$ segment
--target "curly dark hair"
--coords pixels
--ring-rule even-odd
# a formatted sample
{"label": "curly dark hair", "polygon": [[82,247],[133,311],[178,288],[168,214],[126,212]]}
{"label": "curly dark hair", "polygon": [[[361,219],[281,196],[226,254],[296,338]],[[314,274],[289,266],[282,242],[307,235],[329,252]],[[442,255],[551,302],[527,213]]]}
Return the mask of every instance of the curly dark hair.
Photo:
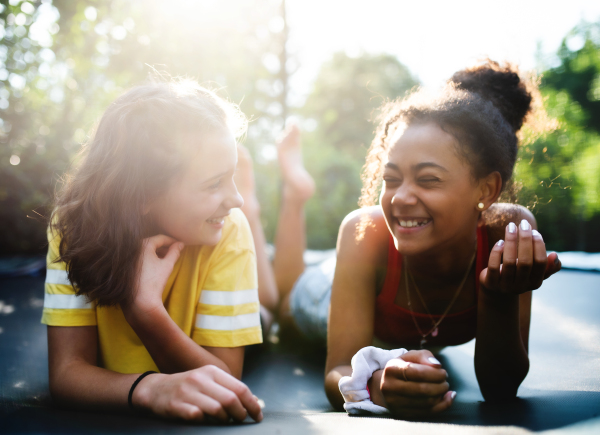
{"label": "curly dark hair", "polygon": [[502,66],[488,59],[484,64],[455,73],[441,93],[434,96],[419,88],[407,97],[387,104],[383,107],[375,137],[368,152],[362,175],[363,185],[359,206],[364,207],[375,205],[381,184],[384,157],[391,145],[390,140],[399,128],[405,128],[413,124],[434,123],[457,139],[459,152],[470,164],[473,175],[477,180],[497,170],[501,175],[504,190],[510,182],[517,157],[518,147],[517,134],[532,108],[533,94],[528,88],[532,86],[520,77],[517,68],[509,64]]}

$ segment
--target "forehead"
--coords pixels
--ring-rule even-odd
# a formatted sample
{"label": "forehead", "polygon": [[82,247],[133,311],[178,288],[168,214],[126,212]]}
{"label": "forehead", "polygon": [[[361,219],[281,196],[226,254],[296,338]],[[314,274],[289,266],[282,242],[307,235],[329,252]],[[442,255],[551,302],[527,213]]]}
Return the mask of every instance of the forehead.
{"label": "forehead", "polygon": [[433,162],[441,165],[445,167],[463,163],[457,153],[458,144],[455,137],[441,129],[436,123],[427,123],[425,124],[416,124],[404,128],[400,127],[393,136],[387,156],[387,161],[395,164],[396,166],[401,167],[408,165],[413,166],[425,161]]}
{"label": "forehead", "polygon": [[237,151],[235,138],[230,131],[225,130],[206,134],[191,134],[186,138],[187,146],[190,151],[187,161],[187,169],[184,176],[196,179],[206,180],[226,172],[234,170],[237,163]]}

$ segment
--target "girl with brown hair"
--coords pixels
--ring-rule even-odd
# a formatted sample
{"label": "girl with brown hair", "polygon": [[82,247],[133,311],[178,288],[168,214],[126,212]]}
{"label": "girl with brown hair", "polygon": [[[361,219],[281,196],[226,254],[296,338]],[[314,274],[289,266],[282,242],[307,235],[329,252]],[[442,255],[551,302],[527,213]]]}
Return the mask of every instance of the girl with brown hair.
{"label": "girl with brown hair", "polygon": [[236,107],[189,80],[134,87],[110,105],[81,156],[78,167],[58,195],[49,230],[48,270],[42,322],[48,325],[50,391],[54,400],[67,406],[91,409],[124,408],[147,409],[158,415],[200,421],[212,418],[222,421],[243,420],[248,415],[258,422],[263,418],[260,406],[250,391],[241,381],[245,345],[261,342],[255,254],[250,228],[240,208],[243,202],[233,180],[237,161],[236,138],[245,131],[246,120]]}

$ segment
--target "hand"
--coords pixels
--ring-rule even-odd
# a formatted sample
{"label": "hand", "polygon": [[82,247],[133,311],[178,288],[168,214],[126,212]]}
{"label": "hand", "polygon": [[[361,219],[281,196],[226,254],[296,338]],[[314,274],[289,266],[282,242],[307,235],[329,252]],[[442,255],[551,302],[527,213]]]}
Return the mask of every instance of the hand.
{"label": "hand", "polygon": [[512,221],[506,228],[505,233],[506,241],[500,240],[492,249],[488,263],[488,267],[480,273],[480,283],[487,290],[494,292],[506,294],[519,294],[537,289],[542,285],[543,280],[560,270],[561,264],[556,253],[547,254],[542,236],[537,230],[532,230],[531,225],[527,220],[523,220],[518,228]]}
{"label": "hand", "polygon": [[245,384],[215,366],[208,365],[189,371],[170,375],[162,374],[155,374],[145,377],[138,385],[134,391],[132,399],[134,406],[150,409],[155,414],[169,418],[177,418],[200,422],[212,419],[222,422],[227,422],[231,419],[242,422],[249,414],[258,423],[263,417],[261,408],[256,398]]}
{"label": "hand", "polygon": [[140,310],[144,313],[150,313],[155,309],[163,306],[162,295],[168,279],[179,256],[184,246],[185,245],[166,235],[157,235],[152,237],[144,239],[142,253],[140,257],[139,278],[134,292],[132,306],[122,307],[126,312],[132,309]]}
{"label": "hand", "polygon": [[[380,390],[385,407],[389,409],[392,414],[405,418],[418,417],[441,412],[449,408],[452,404],[456,393],[449,390],[449,385],[446,381],[447,377],[446,371],[442,369],[440,364],[430,351],[426,350],[410,351],[398,358],[391,359],[383,370],[379,372],[380,379],[379,388],[370,388],[373,402],[378,403],[377,396]],[[376,380],[375,374],[372,380]]]}

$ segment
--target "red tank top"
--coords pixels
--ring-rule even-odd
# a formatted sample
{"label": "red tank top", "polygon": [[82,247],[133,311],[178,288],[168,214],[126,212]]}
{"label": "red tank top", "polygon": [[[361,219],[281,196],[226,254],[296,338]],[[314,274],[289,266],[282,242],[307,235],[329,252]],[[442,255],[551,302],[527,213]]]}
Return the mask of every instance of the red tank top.
{"label": "red tank top", "polygon": [[[392,236],[390,234],[386,275],[383,288],[376,300],[374,334],[377,338],[391,345],[399,345],[404,347],[419,346],[422,338],[415,326],[412,316],[413,314],[420,328],[424,333],[429,331],[433,326],[428,314],[413,312],[394,304],[401,277],[402,257],[395,248]],[[456,345],[464,343],[475,337],[477,320],[477,304],[470,308],[460,312],[448,314],[441,323],[436,337],[426,336],[427,346],[435,346]],[[479,293],[479,274],[487,265],[489,250],[487,233],[485,225],[477,228],[476,292]],[[440,319],[441,315],[431,315],[434,320]]]}

